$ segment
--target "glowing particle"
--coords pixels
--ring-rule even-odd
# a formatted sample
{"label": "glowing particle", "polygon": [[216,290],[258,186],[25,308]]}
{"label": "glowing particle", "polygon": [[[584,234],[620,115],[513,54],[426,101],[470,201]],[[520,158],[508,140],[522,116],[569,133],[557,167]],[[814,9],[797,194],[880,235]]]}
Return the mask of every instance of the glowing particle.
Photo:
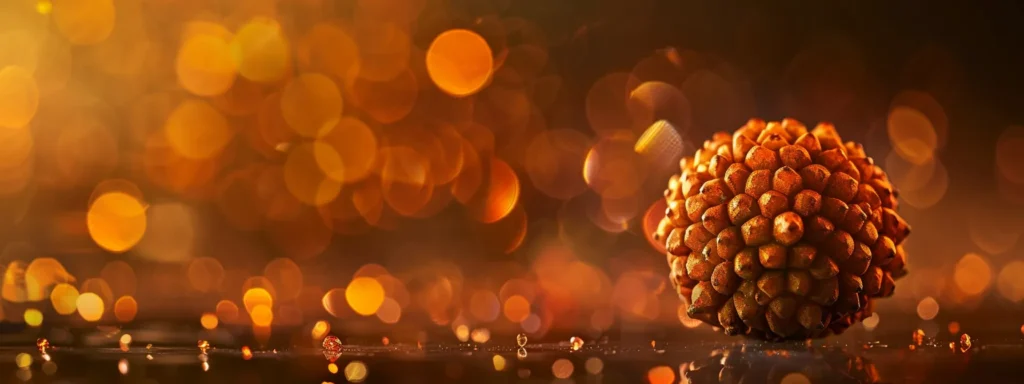
{"label": "glowing particle", "polygon": [[665,366],[659,366],[650,369],[647,374],[647,378],[649,383],[654,384],[672,384],[675,380],[675,371],[671,367]]}
{"label": "glowing particle", "polygon": [[959,333],[960,329],[961,329],[960,325],[957,321],[953,321],[948,324],[947,329],[949,333],[954,335]]}
{"label": "glowing particle", "polygon": [[23,316],[25,323],[32,327],[39,327],[43,320],[43,314],[39,310],[32,308],[25,310]]}
{"label": "glowing particle", "polygon": [[328,364],[328,371],[333,374],[339,373],[338,372],[339,368],[338,367],[334,362]]}
{"label": "glowing particle", "polygon": [[118,363],[118,371],[123,375],[127,375],[129,371],[129,364],[127,360],[125,359],[120,359]]}
{"label": "glowing particle", "polygon": [[495,354],[492,358],[492,362],[493,366],[496,371],[503,371],[506,367],[506,359],[500,355]]}
{"label": "glowing particle", "polygon": [[425,59],[428,73],[433,82],[443,91],[457,97],[470,95],[480,90],[490,79],[494,63],[491,49],[483,38],[474,32],[463,29],[452,29],[444,32],[437,36],[428,48]]}
{"label": "glowing particle", "polygon": [[208,341],[206,340],[199,340],[197,343],[197,347],[198,347],[201,353],[206,354],[209,349],[210,349],[210,345]]}
{"label": "glowing particle", "polygon": [[569,341],[570,343],[570,347],[572,351],[578,351],[582,348],[584,344],[584,340],[581,338],[574,336],[572,337],[571,337]]}
{"label": "glowing particle", "polygon": [[22,369],[25,369],[31,366],[33,359],[29,354],[25,353],[20,353],[16,355],[15,360],[17,366]]}
{"label": "glowing particle", "polygon": [[517,358],[520,360],[524,360],[528,355],[528,353],[526,349],[524,348],[519,348],[517,351]]}
{"label": "glowing particle", "polygon": [[470,334],[470,330],[468,326],[463,324],[459,325],[455,328],[455,334],[458,340],[462,342],[468,342]]}
{"label": "glowing particle", "polygon": [[528,336],[524,333],[519,333],[516,337],[516,342],[519,347],[525,347],[528,341]]}
{"label": "glowing particle", "polygon": [[970,336],[966,333],[965,333],[961,335],[960,342],[960,351],[963,352],[967,352],[972,346],[972,340]]}
{"label": "glowing particle", "polygon": [[318,340],[323,339],[326,334],[330,332],[330,324],[325,321],[317,321],[314,325],[311,330],[311,336],[314,340]]}
{"label": "glowing particle", "polygon": [[585,364],[585,368],[588,373],[592,375],[596,375],[600,374],[603,370],[604,365],[603,361],[599,358],[595,357],[591,357],[586,360]]}
{"label": "glowing particle", "polygon": [[200,322],[203,328],[209,330],[215,329],[219,325],[219,320],[215,314],[211,313],[205,313],[200,317]]}
{"label": "glowing particle", "polygon": [[250,360],[253,356],[253,354],[249,346],[243,346],[241,349],[242,356],[244,360]]}
{"label": "glowing particle", "polygon": [[76,301],[77,308],[80,315],[85,321],[94,322],[100,320],[104,312],[104,304],[102,299],[96,294],[88,291],[87,293],[81,294]]}
{"label": "glowing particle", "polygon": [[555,361],[552,365],[552,372],[555,377],[559,379],[566,379],[570,377],[574,371],[574,367],[572,362],[567,359],[562,358]]}
{"label": "glowing particle", "polygon": [[390,342],[389,338],[385,336],[386,337],[382,337],[382,343],[384,346],[388,346],[390,343]]}
{"label": "glowing particle", "polygon": [[368,373],[365,364],[360,361],[352,361],[345,367],[344,372],[345,376],[348,381],[356,383],[361,382],[366,378]]}
{"label": "glowing particle", "polygon": [[43,338],[38,338],[36,344],[37,348],[40,352],[41,353],[46,353],[46,350],[50,347],[50,343],[47,339]]}
{"label": "glowing particle", "polygon": [[87,228],[90,235],[97,245],[108,251],[116,253],[122,253],[134,247],[142,238],[146,230],[147,225],[146,210],[143,204],[133,196],[122,192],[108,192],[95,199],[89,208],[86,217]]}

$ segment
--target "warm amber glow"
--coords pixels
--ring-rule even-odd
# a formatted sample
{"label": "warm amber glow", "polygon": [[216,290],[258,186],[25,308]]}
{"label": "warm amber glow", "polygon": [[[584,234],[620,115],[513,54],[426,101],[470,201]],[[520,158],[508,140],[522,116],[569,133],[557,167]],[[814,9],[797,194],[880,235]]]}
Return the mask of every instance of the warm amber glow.
{"label": "warm amber glow", "polygon": [[918,316],[923,320],[930,320],[934,319],[937,315],[940,308],[938,302],[934,298],[930,297],[926,297],[919,302],[916,309]]}
{"label": "warm amber glow", "polygon": [[323,136],[331,131],[339,121],[343,108],[341,94],[336,84],[329,77],[316,73],[308,73],[295,78],[284,87],[281,94],[280,104],[281,114],[288,126],[301,136],[312,138]]}
{"label": "warm amber glow", "polygon": [[323,321],[317,321],[314,325],[311,330],[311,336],[313,340],[320,340],[324,338],[330,331],[330,323]]}
{"label": "warm amber glow", "polygon": [[240,75],[255,82],[271,82],[279,80],[285,76],[290,66],[291,55],[289,51],[289,46],[279,25],[276,21],[265,18],[254,18],[238,30],[231,42],[230,47],[233,59]]}
{"label": "warm amber glow", "polygon": [[933,125],[926,115],[915,109],[904,106],[897,106],[890,111],[887,124],[889,137],[894,149],[902,157],[916,164],[923,164],[931,160],[938,145],[938,138]]}
{"label": "warm amber glow", "polygon": [[329,363],[328,366],[328,371],[332,374],[336,374],[339,370],[338,366],[334,363]]}
{"label": "warm amber glow", "polygon": [[570,360],[562,358],[555,361],[552,365],[552,372],[555,377],[559,379],[565,379],[569,378],[572,374],[574,370],[573,364]]}
{"label": "warm amber glow", "polygon": [[251,317],[254,325],[262,327],[269,327],[273,320],[274,316],[272,311],[270,307],[263,304],[259,304],[254,307],[251,313]]}
{"label": "warm amber glow", "polygon": [[496,372],[497,371],[501,371],[505,370],[506,366],[506,360],[503,356],[495,354],[492,358],[492,364]]}
{"label": "warm amber glow", "polygon": [[216,314],[210,313],[204,313],[200,318],[200,322],[203,328],[210,330],[214,329],[219,325],[219,320]]}
{"label": "warm amber glow", "polygon": [[72,285],[63,283],[55,285],[51,292],[50,297],[51,302],[56,312],[61,315],[70,315],[76,311],[76,303],[80,292]]}
{"label": "warm amber glow", "polygon": [[217,304],[215,309],[216,315],[220,321],[227,323],[236,322],[239,310],[236,304],[228,300],[220,300]]}
{"label": "warm amber glow", "polygon": [[192,260],[189,264],[187,270],[187,276],[190,283],[193,288],[200,292],[209,292],[219,290],[221,282],[224,276],[224,269],[220,262],[216,259],[208,257],[200,257]]}
{"label": "warm amber glow", "polygon": [[249,346],[243,346],[241,349],[243,359],[246,360],[250,360],[253,356],[253,354]]}
{"label": "warm amber glow", "polygon": [[40,97],[37,85],[30,71],[18,66],[7,66],[0,68],[0,95],[4,95],[3,103],[0,103],[0,127],[21,128],[28,124],[36,114]]}
{"label": "warm amber glow", "polygon": [[1003,266],[997,278],[997,286],[1000,293],[1004,298],[1012,302],[1021,302],[1024,298],[1024,261],[1015,260],[1010,262]]}
{"label": "warm amber glow", "polygon": [[91,322],[98,321],[102,316],[105,310],[103,301],[97,294],[89,292],[79,295],[76,305],[79,313],[84,320]]}
{"label": "warm amber glow", "polygon": [[795,372],[787,375],[782,378],[780,384],[812,384],[811,380],[805,375],[803,373]]}
{"label": "warm amber glow", "polygon": [[52,0],[52,20],[58,31],[70,42],[77,45],[94,45],[107,39],[111,34],[115,26],[116,12],[113,0]]}
{"label": "warm amber glow", "polygon": [[980,294],[988,288],[991,282],[992,276],[991,268],[986,260],[982,256],[972,253],[964,255],[956,265],[953,278],[958,288],[968,295],[975,295]]}
{"label": "warm amber glow", "polygon": [[531,314],[530,303],[525,298],[519,295],[513,295],[504,302],[503,313],[508,320],[516,323],[521,322],[527,318]]}
{"label": "warm amber glow", "polygon": [[122,296],[114,303],[114,312],[116,319],[120,322],[124,323],[132,321],[136,316],[138,308],[136,300],[131,296]]}
{"label": "warm amber glow", "polygon": [[210,34],[199,33],[193,35],[183,42],[177,53],[175,66],[178,82],[183,88],[198,96],[212,96],[222,94],[230,89],[236,78],[236,65],[232,57],[229,42],[223,37]]}
{"label": "warm amber glow", "polygon": [[585,368],[588,373],[592,375],[598,375],[603,371],[604,365],[603,361],[597,357],[590,357],[585,362]]}
{"label": "warm amber glow", "polygon": [[363,316],[369,316],[374,314],[381,306],[384,300],[384,289],[376,279],[369,277],[359,277],[352,280],[345,291],[345,298],[351,308],[357,313]]}
{"label": "warm amber glow", "polygon": [[32,327],[37,327],[41,325],[43,321],[43,314],[39,310],[32,308],[26,309],[23,315],[23,318],[26,324]]}
{"label": "warm amber glow", "polygon": [[270,293],[265,288],[249,288],[243,296],[243,303],[247,312],[251,314],[256,306],[261,305],[271,308],[273,304],[273,299]]}
{"label": "warm amber glow", "polygon": [[87,227],[92,238],[100,247],[111,252],[120,253],[127,251],[137,244],[142,238],[146,230],[147,224],[146,211],[144,205],[134,197],[121,192],[113,192],[102,195],[94,201],[87,214]]}
{"label": "warm amber glow", "polygon": [[389,297],[386,297],[379,308],[376,313],[377,317],[385,324],[395,324],[400,320],[402,313],[402,307],[393,299]]}
{"label": "warm amber glow", "polygon": [[484,39],[473,31],[462,29],[452,29],[444,32],[437,36],[427,50],[426,59],[427,70],[434,83],[442,90],[454,96],[467,96],[477,92],[489,81],[494,63],[490,47]]}
{"label": "warm amber glow", "polygon": [[345,367],[344,372],[345,377],[348,381],[356,383],[361,382],[367,377],[368,372],[367,368],[363,362],[359,361],[352,361]]}
{"label": "warm amber glow", "polygon": [[185,100],[168,117],[164,129],[168,143],[175,152],[188,159],[208,159],[220,153],[233,136],[233,131],[225,117],[207,102],[199,100]]}
{"label": "warm amber glow", "polygon": [[647,379],[649,383],[654,384],[671,384],[675,382],[676,377],[675,372],[671,367],[665,366],[659,366],[650,369],[647,374]]}

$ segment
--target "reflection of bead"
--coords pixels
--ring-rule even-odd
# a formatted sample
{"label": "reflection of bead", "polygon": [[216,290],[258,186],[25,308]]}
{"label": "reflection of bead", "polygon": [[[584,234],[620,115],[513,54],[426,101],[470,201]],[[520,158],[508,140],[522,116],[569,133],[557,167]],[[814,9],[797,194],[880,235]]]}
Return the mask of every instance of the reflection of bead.
{"label": "reflection of bead", "polygon": [[524,348],[519,348],[517,352],[517,358],[521,360],[525,359],[527,356],[527,350]]}

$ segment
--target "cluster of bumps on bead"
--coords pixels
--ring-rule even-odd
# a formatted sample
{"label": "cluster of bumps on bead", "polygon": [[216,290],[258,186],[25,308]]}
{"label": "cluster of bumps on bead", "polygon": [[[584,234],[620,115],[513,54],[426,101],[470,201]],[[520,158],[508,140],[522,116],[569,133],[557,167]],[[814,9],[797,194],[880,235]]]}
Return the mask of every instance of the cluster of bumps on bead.
{"label": "cluster of bumps on bead", "polygon": [[768,123],[754,119],[731,135],[720,131],[691,157],[680,160],[681,173],[672,177],[665,193],[668,208],[653,237],[665,243],[671,280],[680,298],[689,303],[688,315],[734,335],[739,334],[766,340],[808,339],[840,333],[872,313],[872,299],[893,295],[895,279],[905,275],[905,254],[901,244],[911,231],[907,223],[897,213],[897,194],[884,171],[869,158],[860,144],[842,141],[832,124],[821,123],[811,131],[794,119]]}

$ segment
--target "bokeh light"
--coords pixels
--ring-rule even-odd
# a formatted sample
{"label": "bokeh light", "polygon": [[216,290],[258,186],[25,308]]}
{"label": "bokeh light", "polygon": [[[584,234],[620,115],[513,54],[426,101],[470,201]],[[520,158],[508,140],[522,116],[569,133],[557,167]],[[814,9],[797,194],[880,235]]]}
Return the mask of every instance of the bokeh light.
{"label": "bokeh light", "polygon": [[124,323],[131,322],[136,317],[138,309],[138,305],[135,299],[131,296],[123,296],[118,298],[113,307],[114,311],[115,317],[119,322]]}
{"label": "bokeh light", "polygon": [[441,90],[454,96],[467,96],[477,92],[489,81],[493,65],[493,58],[491,50],[486,41],[479,35],[472,31],[463,29],[456,29],[446,31],[437,36],[431,44],[426,53],[426,66],[432,80]]}
{"label": "bokeh light", "polygon": [[240,75],[252,81],[265,83],[277,81],[283,78],[290,67],[291,57],[289,45],[279,24],[274,20],[260,17],[250,20],[237,31],[231,41],[230,46],[232,57]]}
{"label": "bokeh light", "polygon": [[313,138],[323,136],[335,127],[339,120],[343,109],[341,94],[336,85],[330,78],[321,74],[311,73],[301,75],[291,80],[282,90],[280,102],[281,114],[288,125],[301,136]]}
{"label": "bokeh light", "polygon": [[0,93],[5,96],[4,101],[0,106],[0,127],[21,128],[28,124],[35,115],[39,104],[39,89],[30,71],[18,66],[7,66],[0,69]]}
{"label": "bokeh light", "polygon": [[76,301],[76,306],[81,317],[85,320],[91,322],[99,321],[103,314],[105,309],[103,300],[99,296],[90,292],[81,294]]}
{"label": "bokeh light", "polygon": [[358,314],[364,316],[369,316],[374,314],[382,306],[384,299],[384,289],[376,279],[369,277],[358,277],[351,281],[345,290],[345,298],[350,307]]}
{"label": "bokeh light", "polygon": [[972,253],[968,253],[961,258],[956,264],[953,277],[958,288],[968,295],[978,295],[985,291],[990,285],[992,278],[992,273],[991,268],[987,261],[980,255]]}
{"label": "bokeh light", "polygon": [[120,192],[105,193],[94,200],[87,214],[87,226],[93,241],[102,248],[111,252],[120,253],[127,251],[138,243],[142,238],[146,230],[147,223],[146,210],[143,204],[133,196]]}
{"label": "bokeh light", "polygon": [[26,311],[23,314],[23,319],[26,324],[32,327],[39,327],[42,323],[44,318],[42,313],[37,309],[32,308],[24,310]]}

